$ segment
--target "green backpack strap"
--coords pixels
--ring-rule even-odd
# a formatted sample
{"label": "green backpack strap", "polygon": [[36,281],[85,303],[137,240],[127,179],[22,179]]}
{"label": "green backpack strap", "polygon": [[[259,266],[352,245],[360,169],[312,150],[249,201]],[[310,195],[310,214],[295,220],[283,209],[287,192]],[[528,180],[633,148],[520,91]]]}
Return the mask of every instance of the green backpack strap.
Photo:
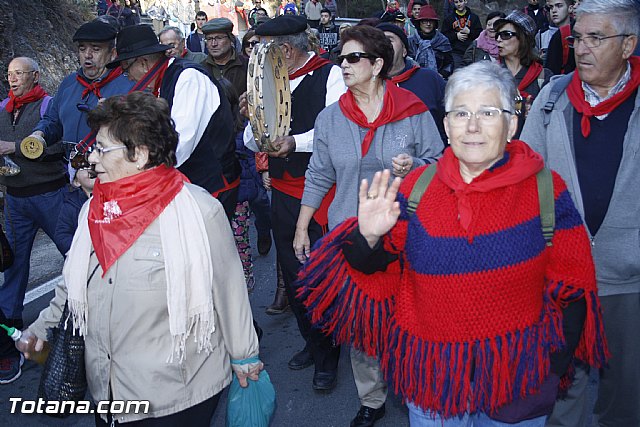
{"label": "green backpack strap", "polygon": [[540,214],[543,236],[548,247],[552,246],[552,239],[554,234],[555,224],[555,204],[553,183],[552,172],[546,167],[536,174],[540,210]]}
{"label": "green backpack strap", "polygon": [[409,197],[407,210],[409,215],[413,215],[415,212],[420,201],[436,172],[437,164],[432,164],[425,168],[416,182],[411,192]]}

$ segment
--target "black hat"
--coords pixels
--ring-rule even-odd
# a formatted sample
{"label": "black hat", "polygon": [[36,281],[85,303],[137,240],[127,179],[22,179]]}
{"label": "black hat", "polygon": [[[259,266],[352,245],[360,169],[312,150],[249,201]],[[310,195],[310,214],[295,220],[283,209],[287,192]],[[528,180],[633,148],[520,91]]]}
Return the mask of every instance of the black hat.
{"label": "black hat", "polygon": [[163,52],[171,48],[171,46],[160,44],[158,39],[151,27],[147,25],[134,25],[125,27],[118,33],[116,46],[117,56],[111,63],[107,64],[107,68],[114,68],[120,65],[121,61],[146,55],[154,53]]}
{"label": "black hat", "polygon": [[256,35],[261,36],[282,36],[296,34],[305,31],[307,27],[307,21],[304,16],[288,15],[282,15],[261,24],[256,29]]}
{"label": "black hat", "polygon": [[98,20],[93,20],[82,25],[78,28],[73,37],[74,42],[83,41],[92,42],[90,41],[99,42],[104,42],[112,40],[117,36],[117,30],[112,25]]}
{"label": "black hat", "polygon": [[401,41],[405,47],[407,51],[407,55],[409,55],[410,51],[408,40],[407,36],[401,28],[394,24],[388,23],[382,23],[378,25],[377,24],[376,28],[386,32],[390,32],[396,35]]}

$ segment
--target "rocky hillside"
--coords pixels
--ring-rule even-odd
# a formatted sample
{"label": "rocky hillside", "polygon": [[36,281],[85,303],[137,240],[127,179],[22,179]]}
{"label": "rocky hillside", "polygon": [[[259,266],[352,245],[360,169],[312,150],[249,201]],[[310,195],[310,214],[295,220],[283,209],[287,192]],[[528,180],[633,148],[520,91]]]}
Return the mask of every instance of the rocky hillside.
{"label": "rocky hillside", "polygon": [[2,76],[2,83],[0,87],[0,99],[6,97],[8,93],[8,84],[5,77],[8,65],[11,59],[17,56],[28,56],[36,59],[42,68],[41,81],[44,88],[50,93],[54,93],[62,78],[78,66],[72,37],[75,30],[80,24],[91,18],[90,9],[80,1],[62,0],[0,0],[0,71]]}

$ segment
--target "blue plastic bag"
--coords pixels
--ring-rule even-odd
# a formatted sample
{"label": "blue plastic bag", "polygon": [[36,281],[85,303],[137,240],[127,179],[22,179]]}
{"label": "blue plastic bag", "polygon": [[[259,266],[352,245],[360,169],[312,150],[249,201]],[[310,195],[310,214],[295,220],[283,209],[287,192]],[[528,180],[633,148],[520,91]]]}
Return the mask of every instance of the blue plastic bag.
{"label": "blue plastic bag", "polygon": [[[227,404],[226,427],[268,427],[275,410],[276,401],[275,390],[266,371],[262,370],[257,381],[248,380],[248,387],[242,388],[235,373],[233,373],[233,379],[229,389]],[[253,360],[253,358],[240,361],[246,363],[255,363],[258,359]]]}

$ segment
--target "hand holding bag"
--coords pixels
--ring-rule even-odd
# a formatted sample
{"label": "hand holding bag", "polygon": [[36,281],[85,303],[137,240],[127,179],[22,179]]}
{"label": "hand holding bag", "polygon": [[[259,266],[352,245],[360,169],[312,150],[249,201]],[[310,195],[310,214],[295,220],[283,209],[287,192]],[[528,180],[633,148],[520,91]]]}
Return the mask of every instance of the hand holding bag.
{"label": "hand holding bag", "polygon": [[[275,410],[275,390],[266,371],[262,370],[257,381],[249,380],[247,388],[242,388],[235,373],[233,373],[233,379],[229,390],[227,402],[226,427],[268,427]],[[255,363],[260,360],[256,357],[239,361],[232,360],[232,363],[239,364]]]}

